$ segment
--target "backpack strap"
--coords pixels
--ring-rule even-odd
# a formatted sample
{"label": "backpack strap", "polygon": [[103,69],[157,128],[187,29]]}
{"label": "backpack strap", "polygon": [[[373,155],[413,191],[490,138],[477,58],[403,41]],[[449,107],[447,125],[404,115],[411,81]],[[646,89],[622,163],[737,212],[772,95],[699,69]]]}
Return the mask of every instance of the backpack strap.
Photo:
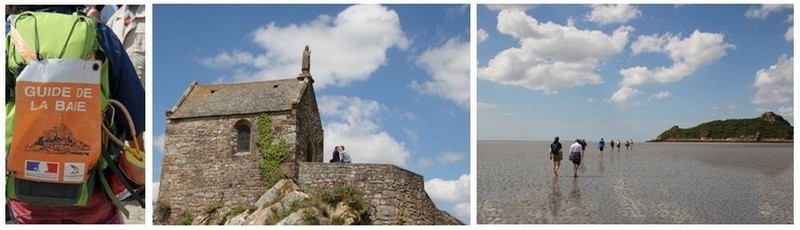
{"label": "backpack strap", "polygon": [[[34,53],[30,48],[25,41],[18,32],[13,25],[10,28],[10,32],[9,36],[11,37],[11,42],[17,50],[19,50],[21,56],[22,56],[26,63],[28,63],[34,60],[38,60],[37,55],[39,54]],[[38,44],[38,29],[37,31],[36,41]]]}
{"label": "backpack strap", "polygon": [[[97,170],[97,176],[101,183],[103,189],[106,195],[119,210],[124,214],[126,218],[129,217],[129,211],[121,203],[116,197],[113,193],[113,192],[105,176],[102,169],[95,169],[96,172]],[[101,154],[105,157],[109,154]],[[109,166],[113,168],[113,164],[109,164]]]}

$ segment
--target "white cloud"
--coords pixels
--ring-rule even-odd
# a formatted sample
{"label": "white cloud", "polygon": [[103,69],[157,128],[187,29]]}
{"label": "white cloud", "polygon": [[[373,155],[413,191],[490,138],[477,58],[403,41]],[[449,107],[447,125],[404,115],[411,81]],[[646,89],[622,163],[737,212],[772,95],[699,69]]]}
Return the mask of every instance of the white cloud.
{"label": "white cloud", "polygon": [[680,34],[676,35],[668,33],[660,36],[656,35],[639,36],[637,41],[630,45],[634,55],[645,52],[666,53],[673,62],[672,66],[666,67],[651,68],[639,66],[619,70],[623,77],[622,86],[633,86],[651,83],[667,83],[676,82],[691,74],[700,66],[709,64],[726,55],[726,50],[735,48],[735,46],[725,42],[723,34],[701,32],[696,29],[688,38],[682,38]]}
{"label": "white cloud", "polygon": [[641,93],[639,90],[633,88],[627,87],[621,87],[619,90],[614,93],[610,99],[611,102],[618,103],[622,103],[626,102],[630,100]]}
{"label": "white cloud", "polygon": [[490,4],[486,5],[487,8],[493,11],[512,10],[519,10],[524,11],[535,8],[538,5],[532,4]]}
{"label": "white cloud", "polygon": [[745,17],[750,18],[764,19],[768,17],[768,15],[774,12],[778,12],[784,9],[791,9],[794,7],[790,4],[763,4],[759,6],[761,7],[760,8],[756,8],[752,7],[745,12]]}
{"label": "white cloud", "polygon": [[254,65],[255,56],[253,54],[246,52],[237,50],[232,52],[225,51],[213,57],[201,60],[201,63],[206,66],[212,68],[228,68],[239,65]]}
{"label": "white cloud", "polygon": [[787,107],[781,106],[776,113],[782,116],[789,117],[793,117],[793,107]]}
{"label": "white cloud", "polygon": [[726,55],[726,50],[735,48],[735,46],[726,42],[723,34],[701,32],[696,30],[688,37],[682,38],[681,34],[673,35],[669,33],[661,35],[643,35],[638,37],[637,41],[632,44],[631,48],[634,55],[642,53],[664,53],[673,61],[672,65],[653,68],[638,66],[626,68],[619,71],[623,78],[620,84],[620,90],[612,97],[612,101],[619,103],[627,101],[636,86],[655,83],[670,83],[679,81],[695,72],[700,67],[712,63]]}
{"label": "white cloud", "polygon": [[596,5],[592,5],[592,11],[586,15],[586,20],[597,23],[601,25],[610,24],[623,24],[630,20],[641,16],[641,11],[635,7],[631,5],[623,4],[600,4]]}
{"label": "white cloud", "polygon": [[489,38],[489,34],[483,28],[479,28],[477,32],[477,37],[478,43],[480,43],[488,39]]}
{"label": "white cloud", "polygon": [[469,108],[470,94],[470,63],[469,59],[470,55],[470,49],[469,42],[462,42],[455,38],[448,40],[443,46],[425,51],[416,62],[425,68],[432,78],[430,81],[422,82],[412,81],[411,87],[419,91],[424,93],[441,97],[454,102],[460,106],[467,109]]}
{"label": "white cloud", "polygon": [[603,81],[599,74],[594,72],[601,61],[620,52],[628,42],[628,35],[635,29],[625,26],[620,27],[609,35],[597,30],[582,30],[572,26],[563,26],[552,22],[540,23],[534,18],[521,11],[505,10],[498,13],[498,23],[497,28],[499,32],[510,35],[519,40],[520,46],[509,48],[501,52],[489,61],[488,66],[478,69],[478,77],[487,80],[507,85],[519,86],[533,90],[540,90],[546,93],[556,93],[560,90],[575,87],[593,84],[601,84]]}
{"label": "white cloud", "polygon": [[365,80],[378,68],[386,63],[387,50],[394,47],[405,50],[409,43],[401,28],[399,17],[396,12],[380,5],[356,5],[347,8],[334,17],[327,15],[320,15],[314,20],[300,25],[292,24],[281,26],[273,22],[256,29],[252,35],[253,42],[263,49],[263,53],[250,53],[242,51],[223,52],[216,56],[201,61],[205,66],[224,67],[246,66],[252,69],[239,71],[225,79],[231,81],[251,81],[284,78],[300,72],[302,48],[309,44],[311,51],[311,73],[316,81],[315,87],[320,89],[329,85],[344,86],[356,81]]}
{"label": "white cloud", "polygon": [[778,63],[765,69],[759,69],[756,74],[754,84],[757,89],[756,94],[752,100],[752,103],[756,104],[775,103],[782,103],[791,100],[793,96],[793,57],[788,57],[784,55],[779,58]]}
{"label": "white cloud", "polygon": [[450,213],[455,215],[462,220],[469,220],[470,185],[469,174],[462,174],[458,180],[445,180],[438,178],[436,178],[426,181],[424,186],[427,193],[437,205],[440,208],[442,208],[442,203],[453,204],[455,211]]}
{"label": "white cloud", "polygon": [[443,152],[439,154],[436,158],[437,162],[444,164],[448,164],[456,162],[461,160],[464,158],[465,154],[460,152],[456,152],[446,151],[448,152]]}
{"label": "white cloud", "polygon": [[148,196],[152,197],[152,200],[154,204],[158,201],[159,196],[160,182],[153,182],[152,185],[152,189],[150,194],[145,194]]}
{"label": "white cloud", "polygon": [[165,135],[164,133],[161,134],[153,136],[153,151],[158,151],[162,152],[164,151]]}
{"label": "white cloud", "polygon": [[665,99],[671,96],[670,92],[664,91],[657,93],[653,95],[648,98],[648,101],[654,100],[658,100]]}
{"label": "white cloud", "polygon": [[[404,166],[411,153],[405,148],[405,143],[399,142],[385,131],[376,121],[381,112],[386,110],[377,101],[361,99],[356,97],[334,96],[322,96],[318,98],[319,110],[325,122],[324,130],[325,150],[331,150],[338,145],[344,145],[347,151],[351,156],[354,163],[386,163]],[[332,156],[326,155],[326,161]]]}

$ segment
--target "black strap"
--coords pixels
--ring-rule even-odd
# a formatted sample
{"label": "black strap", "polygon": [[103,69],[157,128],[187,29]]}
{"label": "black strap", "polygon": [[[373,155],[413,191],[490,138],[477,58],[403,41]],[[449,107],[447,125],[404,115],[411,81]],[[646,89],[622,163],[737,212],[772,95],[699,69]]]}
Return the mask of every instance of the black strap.
{"label": "black strap", "polygon": [[112,171],[118,178],[124,187],[130,192],[132,197],[137,201],[142,208],[145,208],[145,204],[144,200],[136,191],[133,187],[124,176],[121,170],[117,165],[112,162],[114,162],[110,155],[109,155],[108,151],[101,151],[101,155],[106,162],[108,166]]}
{"label": "black strap", "polygon": [[9,201],[10,200],[6,199],[6,224],[16,224],[16,220],[10,207],[11,206]]}

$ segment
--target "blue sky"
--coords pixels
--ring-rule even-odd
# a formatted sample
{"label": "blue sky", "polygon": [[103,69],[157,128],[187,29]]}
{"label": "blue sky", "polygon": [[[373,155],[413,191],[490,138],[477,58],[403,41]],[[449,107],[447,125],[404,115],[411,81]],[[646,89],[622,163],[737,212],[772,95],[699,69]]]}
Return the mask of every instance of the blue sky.
{"label": "blue sky", "polygon": [[356,163],[392,163],[423,175],[428,193],[440,207],[469,224],[469,101],[469,5],[464,5],[154,5],[153,28],[154,67],[153,90],[154,183],[160,179],[165,123],[165,111],[171,108],[193,80],[203,84],[243,82],[293,77],[300,73],[300,59],[304,45],[310,45],[311,67],[325,135],[325,161],[329,160],[334,145],[345,145]]}
{"label": "blue sky", "polygon": [[793,123],[793,9],[790,5],[573,5],[478,5],[477,86],[478,140],[551,140],[555,136],[596,140],[602,138],[641,141],[649,140],[674,125],[686,128],[711,120],[756,117],[766,111],[774,111]]}

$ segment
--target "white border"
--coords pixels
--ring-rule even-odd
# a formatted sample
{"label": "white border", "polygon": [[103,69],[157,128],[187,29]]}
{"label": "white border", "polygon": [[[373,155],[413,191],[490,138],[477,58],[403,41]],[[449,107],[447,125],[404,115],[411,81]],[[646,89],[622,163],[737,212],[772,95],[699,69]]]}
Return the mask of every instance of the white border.
{"label": "white border", "polygon": [[[477,172],[476,168],[477,154],[477,84],[477,41],[475,33],[477,26],[477,7],[483,4],[496,4],[501,2],[489,0],[437,0],[435,4],[470,4],[470,39],[471,43],[470,56],[471,63],[470,82],[470,109],[470,153],[470,186],[470,210],[471,226],[446,226],[442,227],[422,226],[375,226],[361,227],[367,229],[531,229],[696,229],[708,230],[719,229],[793,229],[794,225],[478,225],[476,205],[477,199]],[[146,109],[146,130],[145,134],[146,152],[153,153],[153,113],[163,111],[153,111],[152,103],[153,99],[153,79],[159,76],[153,76],[153,25],[159,20],[153,17],[153,4],[337,4],[370,3],[393,4],[431,4],[431,1],[417,0],[402,1],[398,0],[369,0],[335,1],[312,0],[304,1],[292,1],[238,0],[231,1],[213,0],[190,0],[184,1],[174,0],[122,1],[92,0],[87,1],[41,0],[7,0],[4,4],[68,4],[78,2],[85,4],[144,4],[147,8],[147,50],[146,55],[147,63],[146,74],[149,78],[145,87]],[[152,220],[153,208],[152,197],[148,196],[145,201],[149,205],[145,212],[145,225],[125,225],[119,226],[97,225],[10,225],[0,224],[0,229],[153,229],[260,229],[264,228],[273,229],[320,229],[318,226],[200,226],[152,226]],[[709,0],[693,1],[680,0],[676,1],[648,1],[644,0],[608,1],[596,1],[592,0],[578,1],[539,0],[534,1],[506,0],[501,3],[549,4],[569,4],[612,3],[643,3],[647,4],[660,3],[668,4],[681,3],[691,3],[695,4],[706,3],[716,4],[725,3],[743,4],[754,2],[741,0],[729,1],[713,1]],[[146,185],[149,193],[152,186],[153,167],[148,167],[146,174],[147,181]],[[325,226],[324,229],[342,229],[362,226]],[[152,157],[146,157],[147,166],[152,166]],[[770,3],[794,3],[791,1],[770,1]],[[0,184],[5,184],[5,177],[0,177]],[[5,125],[5,119],[0,119],[0,125]],[[795,211],[793,220],[797,220],[798,215]],[[5,164],[1,164],[0,170],[5,170]],[[797,191],[794,195],[794,202],[797,202]],[[796,156],[794,160],[795,166],[799,162]],[[795,99],[794,107],[798,108],[798,103]],[[5,137],[5,128],[0,133]],[[5,66],[4,57],[0,63]],[[795,82],[795,90],[800,83]],[[800,132],[795,129],[795,137]],[[5,51],[5,42],[1,46]],[[5,214],[4,207],[0,214]],[[798,182],[795,176],[794,185]],[[795,41],[794,48],[799,44]],[[1,91],[5,92],[5,86]]]}

